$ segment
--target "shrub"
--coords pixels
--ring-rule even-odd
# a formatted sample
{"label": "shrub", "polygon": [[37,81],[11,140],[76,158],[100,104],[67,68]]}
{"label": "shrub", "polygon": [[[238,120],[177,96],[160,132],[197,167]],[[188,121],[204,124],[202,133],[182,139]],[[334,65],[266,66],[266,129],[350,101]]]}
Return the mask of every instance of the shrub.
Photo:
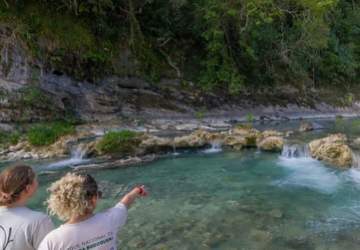
{"label": "shrub", "polygon": [[38,124],[32,127],[27,133],[27,137],[30,144],[34,146],[42,146],[49,145],[53,143],[62,136],[76,132],[75,131],[75,129],[73,125],[69,123],[60,121],[62,122],[56,122],[45,124]]}
{"label": "shrub", "polygon": [[104,137],[100,140],[96,147],[97,150],[102,154],[113,154],[118,153],[124,155],[129,155],[134,154],[135,151],[137,146],[139,145],[140,141],[138,137],[138,133],[132,131],[124,130],[125,131],[114,132],[110,132],[106,133]]}
{"label": "shrub", "polygon": [[0,132],[0,144],[5,145],[14,145],[18,143],[20,138],[20,134],[17,132],[10,132],[12,133],[4,132]]}
{"label": "shrub", "polygon": [[255,118],[253,114],[252,113],[248,113],[246,116],[246,119],[248,123],[253,123],[255,120]]}
{"label": "shrub", "polygon": [[11,133],[8,137],[8,141],[10,145],[14,145],[18,143],[20,139],[21,136],[20,135],[18,132],[15,132]]}

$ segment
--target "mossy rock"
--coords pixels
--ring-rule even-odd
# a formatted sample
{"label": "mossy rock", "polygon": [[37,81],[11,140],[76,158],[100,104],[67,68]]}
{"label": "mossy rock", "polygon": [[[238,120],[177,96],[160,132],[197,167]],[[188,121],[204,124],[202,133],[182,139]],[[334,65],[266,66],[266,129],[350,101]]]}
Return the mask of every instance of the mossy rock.
{"label": "mossy rock", "polygon": [[141,143],[140,134],[136,132],[127,130],[115,132],[110,132],[106,133],[104,137],[97,143],[96,148],[99,155],[103,155],[120,156],[118,157],[126,156],[135,155],[140,143]]}

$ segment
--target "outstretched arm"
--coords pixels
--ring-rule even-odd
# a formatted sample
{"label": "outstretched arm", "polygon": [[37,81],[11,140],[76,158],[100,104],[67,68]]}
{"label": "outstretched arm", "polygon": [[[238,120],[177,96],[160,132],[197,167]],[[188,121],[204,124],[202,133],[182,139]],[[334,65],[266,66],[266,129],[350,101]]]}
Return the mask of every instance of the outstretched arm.
{"label": "outstretched arm", "polygon": [[138,186],[140,187],[136,187],[133,189],[122,198],[120,202],[124,204],[128,209],[131,205],[136,199],[136,198],[145,196],[149,193],[145,190],[145,187],[143,186]]}

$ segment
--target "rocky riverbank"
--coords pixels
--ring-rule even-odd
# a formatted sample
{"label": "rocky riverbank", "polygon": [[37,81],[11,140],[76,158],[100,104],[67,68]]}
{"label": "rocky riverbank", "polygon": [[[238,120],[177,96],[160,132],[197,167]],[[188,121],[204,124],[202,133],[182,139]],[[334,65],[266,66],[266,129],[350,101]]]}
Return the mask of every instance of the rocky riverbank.
{"label": "rocky riverbank", "polygon": [[[25,138],[16,144],[3,149],[0,153],[1,160],[6,161],[53,159],[69,158],[74,150],[81,151],[81,157],[97,160],[95,161],[79,162],[74,168],[78,169],[91,168],[111,168],[135,165],[155,160],[179,150],[198,149],[205,149],[217,145],[226,150],[240,150],[248,148],[257,148],[263,151],[278,153],[282,151],[284,146],[294,133],[298,134],[305,133],[314,129],[314,125],[310,122],[301,122],[300,127],[293,131],[280,131],[268,129],[261,131],[248,124],[233,125],[225,120],[210,124],[202,123],[196,124],[190,123],[186,124],[160,123],[144,124],[140,127],[132,127],[127,126],[120,128],[110,127],[102,127],[94,125],[84,125],[78,126],[75,133],[63,136],[49,146],[33,146]],[[336,166],[348,168],[354,165],[354,154],[352,150],[357,148],[359,139],[350,140],[343,134],[331,134],[326,137],[310,141],[308,145],[310,155],[314,158]]]}

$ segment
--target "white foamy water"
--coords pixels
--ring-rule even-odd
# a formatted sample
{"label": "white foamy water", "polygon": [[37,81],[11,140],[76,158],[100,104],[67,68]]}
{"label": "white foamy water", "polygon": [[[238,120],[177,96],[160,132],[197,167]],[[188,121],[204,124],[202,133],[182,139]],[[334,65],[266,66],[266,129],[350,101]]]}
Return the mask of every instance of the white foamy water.
{"label": "white foamy water", "polygon": [[216,142],[212,142],[214,143],[211,143],[211,148],[206,149],[201,152],[208,154],[221,152],[222,151],[222,147],[221,143]]}
{"label": "white foamy water", "polygon": [[281,153],[282,157],[289,158],[296,158],[303,157],[307,158],[310,157],[309,151],[307,145],[300,145],[296,144],[292,145],[287,145],[285,144]]}
{"label": "white foamy water", "polygon": [[180,155],[180,153],[176,151],[176,147],[173,143],[172,149],[173,148],[172,156],[176,156]]}
{"label": "white foamy water", "polygon": [[343,176],[344,180],[349,181],[356,185],[358,187],[360,187],[360,169],[356,168],[352,168],[343,173]]}
{"label": "white foamy water", "polygon": [[352,158],[353,162],[353,166],[351,167],[356,168],[360,169],[360,153],[355,151],[353,151]]}
{"label": "white foamy water", "polygon": [[290,171],[289,175],[282,179],[275,182],[276,185],[285,186],[296,186],[309,188],[323,193],[332,193],[336,191],[341,183],[340,179],[337,175],[334,170],[326,167],[320,162],[316,160],[309,158],[305,157],[297,158],[292,158],[280,157],[278,163],[281,166]]}
{"label": "white foamy water", "polygon": [[85,163],[91,161],[88,159],[84,159],[86,152],[85,148],[83,144],[80,144],[76,146],[71,153],[71,158],[52,163],[47,166],[47,168],[59,168],[71,166],[74,166]]}

